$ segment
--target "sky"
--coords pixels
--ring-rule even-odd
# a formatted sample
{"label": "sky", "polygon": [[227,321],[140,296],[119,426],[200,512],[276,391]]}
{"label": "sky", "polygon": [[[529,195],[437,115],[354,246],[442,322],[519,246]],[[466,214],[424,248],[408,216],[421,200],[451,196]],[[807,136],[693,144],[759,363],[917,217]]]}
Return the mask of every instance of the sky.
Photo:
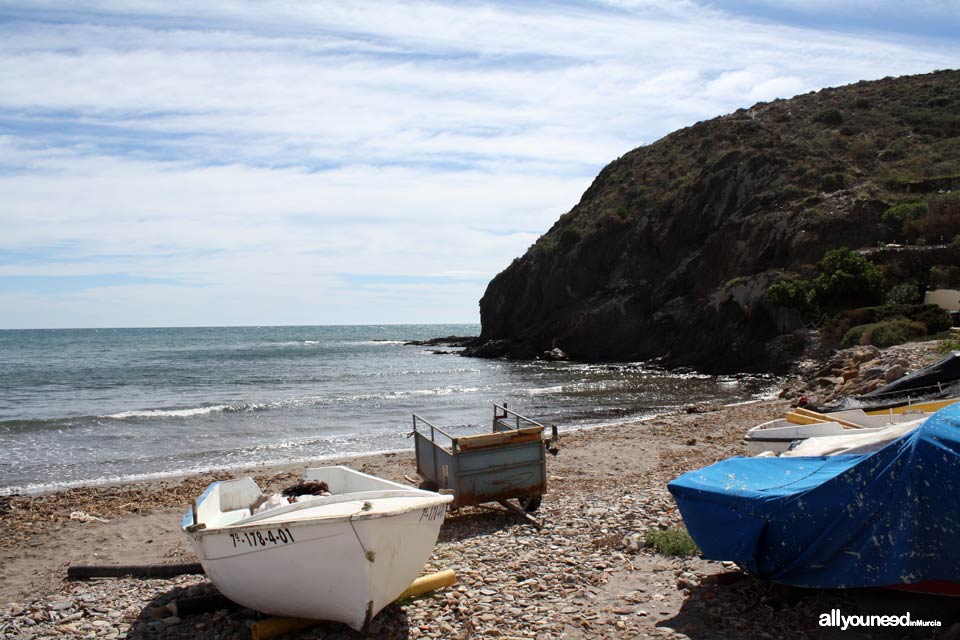
{"label": "sky", "polygon": [[410,2],[176,1],[0,2],[0,328],[448,323],[479,322],[478,302],[488,283],[576,203],[602,166],[679,128],[757,103],[851,82],[960,67],[960,0],[911,2],[847,0],[644,1]]}

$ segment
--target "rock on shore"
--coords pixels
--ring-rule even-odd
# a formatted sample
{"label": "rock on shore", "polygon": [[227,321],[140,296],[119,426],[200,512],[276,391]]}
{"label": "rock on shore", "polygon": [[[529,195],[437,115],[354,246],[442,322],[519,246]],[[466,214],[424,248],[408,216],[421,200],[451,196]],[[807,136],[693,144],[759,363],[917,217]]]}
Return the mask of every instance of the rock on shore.
{"label": "rock on shore", "polygon": [[944,356],[939,350],[937,341],[904,343],[882,350],[872,346],[860,346],[838,351],[825,362],[806,360],[798,364],[798,375],[786,385],[780,397],[793,400],[805,396],[814,405],[831,405],[845,398],[858,396],[871,392],[916,370],[934,363]]}

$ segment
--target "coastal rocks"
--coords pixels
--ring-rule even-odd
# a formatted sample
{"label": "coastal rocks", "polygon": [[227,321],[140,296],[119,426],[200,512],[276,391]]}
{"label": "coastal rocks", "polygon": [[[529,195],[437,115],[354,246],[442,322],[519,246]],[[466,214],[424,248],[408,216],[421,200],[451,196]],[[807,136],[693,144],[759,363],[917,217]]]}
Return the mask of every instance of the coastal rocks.
{"label": "coastal rocks", "polygon": [[404,342],[404,346],[435,346],[458,347],[467,347],[473,345],[477,340],[477,336],[454,336],[450,336],[433,338],[421,341],[415,340]]}
{"label": "coastal rocks", "polygon": [[476,357],[493,359],[506,357],[524,359],[533,359],[536,354],[535,350],[530,346],[504,339],[505,340],[486,340],[476,345],[472,345],[465,348],[460,354],[467,357]]}
{"label": "coastal rocks", "polygon": [[567,361],[571,357],[562,350],[558,348],[553,349],[548,351],[543,352],[542,359],[548,361]]}
{"label": "coastal rocks", "polygon": [[819,364],[810,361],[799,363],[799,376],[788,382],[779,397],[796,401],[805,396],[810,403],[828,405],[848,397],[857,397],[898,379],[910,372],[936,362],[941,356],[937,349],[939,342],[929,341],[896,345],[882,350],[872,346],[855,347],[838,352],[825,363]]}
{"label": "coastal rocks", "polygon": [[903,365],[897,363],[888,369],[883,375],[884,382],[889,383],[894,381],[906,375],[907,371]]}

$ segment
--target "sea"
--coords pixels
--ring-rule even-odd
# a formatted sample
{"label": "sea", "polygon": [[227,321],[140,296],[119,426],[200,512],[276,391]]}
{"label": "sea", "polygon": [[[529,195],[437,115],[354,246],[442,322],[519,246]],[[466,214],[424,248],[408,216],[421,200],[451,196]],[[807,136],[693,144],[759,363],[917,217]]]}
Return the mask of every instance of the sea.
{"label": "sea", "polygon": [[644,362],[601,364],[537,361],[522,362],[461,357],[457,348],[414,346],[407,342],[451,335],[478,335],[479,325],[369,325],[360,326],[320,326],[0,330],[0,495],[37,493],[77,486],[169,477],[192,473],[410,449],[413,412],[455,435],[489,431],[494,403],[499,403],[546,424],[557,424],[560,431],[640,420],[693,403],[737,403],[771,395],[779,380],[763,375],[714,376],[688,371],[669,370]]}

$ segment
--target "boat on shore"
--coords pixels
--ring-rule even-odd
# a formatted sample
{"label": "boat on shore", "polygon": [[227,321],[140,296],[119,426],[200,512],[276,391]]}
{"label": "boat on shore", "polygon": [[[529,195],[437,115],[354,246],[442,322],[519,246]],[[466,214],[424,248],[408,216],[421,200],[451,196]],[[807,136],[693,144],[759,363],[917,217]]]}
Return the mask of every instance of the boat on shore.
{"label": "boat on shore", "polygon": [[869,413],[878,412],[910,410],[911,406],[945,400],[960,394],[960,351],[952,351],[939,361],[926,367],[921,368],[871,392],[860,396],[851,402]]}
{"label": "boat on shore", "polygon": [[736,457],[684,474],[669,484],[687,529],[707,560],[733,561],[755,577],[800,587],[827,588],[880,587],[909,584],[918,589],[960,581],[960,556],[955,552],[960,542],[960,403],[938,411],[915,428],[870,454],[791,457]]}
{"label": "boat on shore", "polygon": [[325,483],[329,493],[257,511],[267,497],[251,477],[212,483],[182,519],[182,529],[189,537],[207,576],[223,595],[243,606],[273,615],[342,622],[361,631],[379,611],[396,599],[419,576],[435,545],[451,496],[416,489],[339,466],[306,469],[303,482]]}
{"label": "boat on shore", "polygon": [[[743,439],[749,455],[758,455],[765,452],[782,453],[787,451],[799,441],[804,441],[810,438],[826,438],[879,433],[894,427],[924,419],[932,415],[933,411],[927,411],[930,407],[917,405],[910,409],[897,412],[886,412],[882,411],[868,412],[861,409],[851,409],[826,413],[820,413],[800,407],[788,413],[785,417],[762,423],[749,429]],[[960,398],[954,398],[951,402],[957,402]]]}

